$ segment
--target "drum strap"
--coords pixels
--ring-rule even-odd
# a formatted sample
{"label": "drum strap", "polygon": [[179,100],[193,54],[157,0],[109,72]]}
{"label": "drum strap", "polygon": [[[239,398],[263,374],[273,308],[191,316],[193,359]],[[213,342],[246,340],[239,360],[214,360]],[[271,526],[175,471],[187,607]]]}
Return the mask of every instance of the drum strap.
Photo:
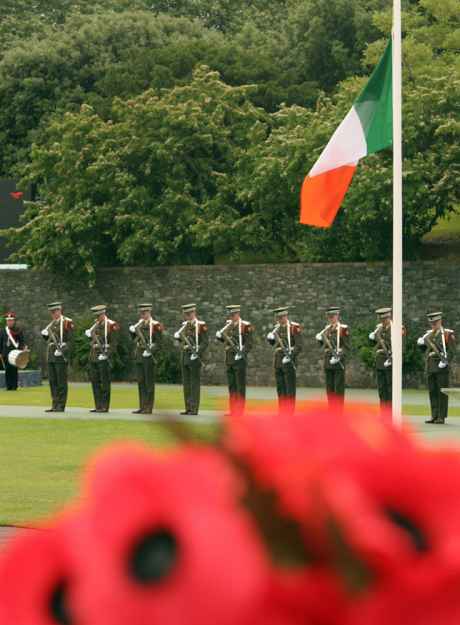
{"label": "drum strap", "polygon": [[10,344],[16,349],[18,349],[19,343],[19,342],[14,339],[11,332],[9,327],[7,327],[5,328]]}

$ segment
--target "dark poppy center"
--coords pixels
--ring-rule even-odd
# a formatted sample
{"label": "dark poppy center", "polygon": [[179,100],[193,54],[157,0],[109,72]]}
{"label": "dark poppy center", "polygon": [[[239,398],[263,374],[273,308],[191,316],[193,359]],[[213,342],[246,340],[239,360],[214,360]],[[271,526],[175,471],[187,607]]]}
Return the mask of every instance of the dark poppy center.
{"label": "dark poppy center", "polygon": [[176,538],[169,530],[159,529],[141,537],[136,543],[130,556],[129,563],[130,575],[134,578],[137,583],[144,585],[158,583],[164,580],[171,572],[176,564],[178,553],[178,546]]}
{"label": "dark poppy center", "polygon": [[67,584],[64,582],[59,582],[53,590],[51,596],[49,605],[52,618],[58,625],[72,625],[72,621],[67,603],[68,595]]}
{"label": "dark poppy center", "polygon": [[426,553],[429,549],[429,543],[426,536],[422,530],[411,518],[395,509],[387,508],[385,511],[388,518],[409,536],[415,548],[418,553]]}

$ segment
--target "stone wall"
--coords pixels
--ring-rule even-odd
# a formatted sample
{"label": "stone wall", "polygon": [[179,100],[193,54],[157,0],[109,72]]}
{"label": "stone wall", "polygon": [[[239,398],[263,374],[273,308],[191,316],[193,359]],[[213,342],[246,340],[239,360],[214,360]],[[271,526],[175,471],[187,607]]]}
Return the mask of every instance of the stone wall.
{"label": "stone wall", "polygon": [[[121,322],[123,331],[137,318],[136,304],[141,301],[154,301],[154,316],[163,322],[171,336],[181,323],[180,305],[192,301],[199,305],[199,315],[208,322],[212,338],[225,321],[225,304],[242,303],[243,317],[256,325],[257,341],[250,362],[249,383],[259,385],[273,384],[271,350],[264,337],[274,321],[269,309],[286,304],[292,305],[291,318],[304,324],[305,346],[298,368],[299,385],[315,386],[323,384],[321,353],[313,336],[325,325],[324,309],[335,304],[342,306],[344,320],[352,329],[374,324],[374,308],[391,304],[391,267],[388,263],[360,264],[301,264],[233,266],[188,266],[145,268],[106,269],[99,271],[95,288],[87,288],[73,284],[72,277],[64,279],[39,271],[0,271],[0,309],[13,309],[26,324],[34,350],[43,353],[39,333],[48,320],[47,303],[59,299],[65,302],[66,313],[72,317],[89,317],[89,306],[101,303],[109,304],[111,317]],[[446,326],[456,328],[460,299],[460,263],[408,262],[404,270],[405,323],[421,331],[426,327],[425,313],[430,310],[442,309],[446,315]],[[222,383],[225,379],[221,346],[213,341],[205,381],[209,383]],[[348,385],[353,386],[368,386],[373,384],[372,375],[355,357],[347,370]]]}

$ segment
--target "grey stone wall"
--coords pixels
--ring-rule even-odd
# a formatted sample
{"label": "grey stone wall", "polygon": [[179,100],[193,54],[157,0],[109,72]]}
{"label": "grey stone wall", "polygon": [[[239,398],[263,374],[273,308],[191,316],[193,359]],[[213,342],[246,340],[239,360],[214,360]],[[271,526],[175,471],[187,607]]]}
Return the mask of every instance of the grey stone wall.
{"label": "grey stone wall", "polygon": [[[171,335],[179,327],[181,320],[180,304],[194,301],[199,305],[199,316],[207,321],[212,338],[225,321],[225,304],[242,303],[243,317],[255,324],[257,335],[256,346],[250,360],[249,383],[259,385],[273,384],[271,350],[264,337],[274,321],[269,309],[286,304],[292,305],[291,318],[304,324],[305,347],[298,368],[299,385],[315,386],[323,384],[321,353],[313,336],[325,325],[324,308],[336,304],[342,306],[344,322],[352,328],[374,324],[374,308],[391,304],[391,267],[388,263],[360,264],[307,264],[176,267],[105,269],[99,272],[95,287],[91,289],[74,284],[70,275],[66,280],[40,271],[0,271],[0,310],[13,309],[26,324],[33,349],[41,353],[43,348],[38,334],[48,320],[46,303],[59,299],[64,300],[66,312],[70,317],[89,316],[89,306],[99,303],[109,303],[111,317],[119,321],[125,333],[129,323],[137,319],[136,303],[147,300],[155,303],[154,316],[162,321]],[[456,328],[460,299],[460,262],[407,262],[404,271],[405,323],[421,331],[426,327],[425,312],[440,309],[446,313],[446,326]],[[209,383],[225,382],[222,347],[212,341],[205,381]],[[357,387],[373,385],[372,374],[355,358],[350,363],[347,373],[348,385]]]}

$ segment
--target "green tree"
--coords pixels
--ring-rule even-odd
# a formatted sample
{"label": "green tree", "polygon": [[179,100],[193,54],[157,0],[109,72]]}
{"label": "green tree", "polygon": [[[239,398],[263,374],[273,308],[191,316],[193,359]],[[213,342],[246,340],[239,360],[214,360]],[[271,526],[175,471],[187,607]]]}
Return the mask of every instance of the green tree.
{"label": "green tree", "polygon": [[[84,106],[80,112],[57,116],[48,127],[42,143],[33,147],[32,160],[27,173],[29,182],[41,182],[42,202],[30,205],[25,214],[25,224],[12,232],[12,242],[20,247],[17,256],[34,265],[91,277],[96,267],[101,265],[212,262],[215,247],[197,240],[196,226],[207,205],[213,203],[221,185],[225,186],[240,153],[246,151],[257,134],[265,136],[268,116],[249,102],[250,87],[230,87],[219,80],[218,75],[204,66],[195,71],[193,80],[189,85],[161,93],[150,90],[135,99],[114,102],[112,118],[106,121],[89,106]],[[224,215],[229,211],[236,215],[238,208],[222,202],[217,212]]]}

